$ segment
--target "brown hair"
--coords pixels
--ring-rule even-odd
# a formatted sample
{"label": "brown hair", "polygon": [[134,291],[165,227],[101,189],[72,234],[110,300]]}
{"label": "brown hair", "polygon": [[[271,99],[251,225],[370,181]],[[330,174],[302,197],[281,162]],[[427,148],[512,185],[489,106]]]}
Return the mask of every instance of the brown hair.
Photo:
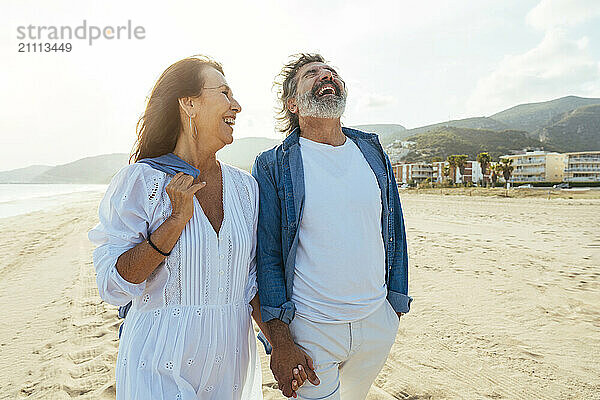
{"label": "brown hair", "polygon": [[295,128],[299,127],[299,122],[297,114],[291,113],[287,107],[287,100],[296,96],[297,88],[297,74],[300,68],[307,64],[315,62],[325,63],[324,57],[317,53],[299,53],[290,56],[290,61],[284,65],[281,71],[276,77],[274,85],[278,87],[278,99],[280,103],[277,112],[276,118],[279,131],[289,135]]}
{"label": "brown hair", "polygon": [[136,125],[137,138],[130,160],[135,162],[144,158],[157,157],[173,151],[182,128],[178,99],[185,97],[196,97],[200,95],[204,84],[204,79],[201,72],[204,68],[211,67],[223,73],[221,64],[203,55],[195,55],[174,63],[163,72],[154,86],[148,99],[145,111]]}

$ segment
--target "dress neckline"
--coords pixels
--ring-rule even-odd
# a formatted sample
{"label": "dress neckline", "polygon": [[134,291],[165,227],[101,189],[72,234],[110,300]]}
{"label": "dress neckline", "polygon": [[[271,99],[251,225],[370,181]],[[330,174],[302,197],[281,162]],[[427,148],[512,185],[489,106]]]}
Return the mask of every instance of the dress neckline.
{"label": "dress neckline", "polygon": [[195,207],[196,205],[199,210],[202,218],[209,228],[211,232],[215,235],[217,239],[221,238],[222,231],[228,218],[227,217],[227,206],[226,197],[227,193],[226,188],[226,176],[224,164],[218,160],[217,161],[220,167],[222,186],[222,202],[223,218],[219,227],[218,231],[216,231],[208,218],[199,202],[198,198],[194,194],[193,196]]}

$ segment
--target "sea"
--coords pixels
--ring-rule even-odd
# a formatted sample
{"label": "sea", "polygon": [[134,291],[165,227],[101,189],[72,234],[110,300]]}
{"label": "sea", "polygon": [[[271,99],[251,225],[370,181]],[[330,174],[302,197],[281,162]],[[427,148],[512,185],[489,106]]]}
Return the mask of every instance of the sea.
{"label": "sea", "polygon": [[102,193],[106,191],[108,185],[102,184],[0,184],[0,218],[4,218],[42,210],[52,209],[76,199],[81,198],[80,193],[84,192],[97,193]]}

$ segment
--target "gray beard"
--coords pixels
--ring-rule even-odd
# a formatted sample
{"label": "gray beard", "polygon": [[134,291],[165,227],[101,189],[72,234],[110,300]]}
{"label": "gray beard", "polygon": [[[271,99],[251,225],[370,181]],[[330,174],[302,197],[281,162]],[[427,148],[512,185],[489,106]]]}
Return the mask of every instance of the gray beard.
{"label": "gray beard", "polygon": [[345,94],[342,96],[335,96],[324,99],[319,99],[310,91],[302,95],[297,97],[297,103],[299,115],[303,117],[326,118],[328,119],[339,118],[343,115],[346,103],[346,98]]}

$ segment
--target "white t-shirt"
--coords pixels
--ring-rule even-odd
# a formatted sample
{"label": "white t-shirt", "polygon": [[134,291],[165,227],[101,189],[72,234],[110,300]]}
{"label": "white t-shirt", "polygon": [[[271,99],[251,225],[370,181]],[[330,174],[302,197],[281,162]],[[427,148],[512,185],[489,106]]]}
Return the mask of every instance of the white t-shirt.
{"label": "white t-shirt", "polygon": [[385,281],[385,252],[381,229],[381,216],[382,208],[379,188],[374,174],[355,142],[347,138],[342,146],[333,146],[312,141],[301,137],[300,142],[304,169],[305,195],[303,214],[299,227],[299,240],[296,258],[292,300],[295,304],[297,314],[312,321],[330,323],[352,322],[366,317],[384,301],[387,293]]}

